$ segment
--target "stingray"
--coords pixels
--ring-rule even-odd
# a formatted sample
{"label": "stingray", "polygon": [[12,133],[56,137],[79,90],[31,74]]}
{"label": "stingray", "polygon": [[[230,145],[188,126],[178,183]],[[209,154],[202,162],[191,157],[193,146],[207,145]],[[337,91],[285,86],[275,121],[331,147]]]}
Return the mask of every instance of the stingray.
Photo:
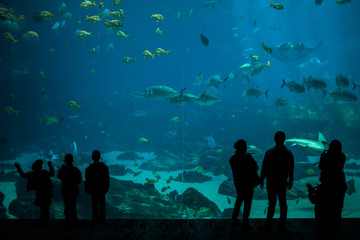
{"label": "stingray", "polygon": [[292,62],[300,59],[309,54],[313,51],[320,47],[322,44],[322,40],[317,46],[313,48],[309,48],[305,46],[304,45],[303,43],[295,42],[288,42],[282,43],[276,46],[277,47],[272,47],[272,53],[271,53],[273,57],[280,61],[287,62]]}

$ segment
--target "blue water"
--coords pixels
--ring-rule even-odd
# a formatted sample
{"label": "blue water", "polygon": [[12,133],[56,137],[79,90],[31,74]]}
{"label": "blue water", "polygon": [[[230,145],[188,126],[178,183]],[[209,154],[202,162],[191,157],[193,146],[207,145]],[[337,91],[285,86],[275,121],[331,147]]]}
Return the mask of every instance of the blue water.
{"label": "blue water", "polygon": [[[33,0],[25,3],[21,1],[9,1],[15,15],[26,14],[27,18],[18,31],[10,31],[18,42],[14,44],[5,40],[3,33],[10,30],[1,29],[0,48],[0,96],[1,108],[9,105],[20,112],[17,116],[7,114],[4,110],[0,114],[1,123],[0,136],[9,140],[0,146],[3,160],[13,159],[29,149],[29,145],[36,145],[47,152],[51,148],[56,154],[72,152],[72,141],[76,142],[82,155],[98,148],[101,152],[118,151],[159,152],[166,150],[179,154],[183,151],[201,151],[207,147],[205,137],[212,136],[221,148],[231,148],[237,139],[243,138],[264,151],[273,145],[273,134],[278,130],[284,130],[289,138],[317,139],[318,132],[323,132],[328,141],[335,139],[342,141],[344,150],[354,159],[359,159],[360,111],[358,102],[336,102],[328,95],[324,97],[322,91],[306,91],[300,94],[290,93],[286,87],[281,89],[282,79],[302,83],[303,76],[297,67],[312,58],[317,58],[322,62],[327,62],[322,69],[322,78],[327,84],[327,92],[336,89],[335,79],[338,74],[352,77],[350,81],[360,82],[359,60],[360,46],[359,16],[360,4],[357,0],[344,4],[336,4],[334,0],[325,1],[318,7],[313,1],[283,1],[284,10],[269,9],[269,3],[260,0],[246,1],[224,0],[213,8],[203,9],[197,8],[205,1],[124,0],[120,7],[113,7],[113,1],[104,0],[105,7],[79,8],[81,1],[63,1],[66,5],[66,11],[72,14],[72,20],[55,31],[51,29],[55,22],[63,20],[58,10],[62,2]],[[179,91],[184,88],[189,92],[196,94],[211,92],[223,101],[210,106],[201,106],[197,103],[183,104],[172,104],[166,101],[131,97],[127,91],[144,91],[148,86],[167,85]],[[250,62],[249,54],[260,56],[262,64],[271,63],[270,69],[265,69],[248,83],[243,82],[240,74],[233,84],[220,85],[217,89],[207,86],[207,80],[218,73],[224,78],[231,73],[236,74],[239,66]],[[301,42],[306,46],[313,47],[323,40],[322,46],[299,60],[289,63],[282,62],[265,53],[261,43],[274,47],[286,41]],[[120,38],[104,26],[105,19],[114,19],[101,16],[101,23],[92,23],[85,20],[86,15],[91,16],[103,12],[106,8],[112,11],[122,8],[125,12],[124,27],[119,29],[129,35],[128,39]],[[243,92],[251,86],[258,86],[264,91],[269,89],[269,96],[251,97],[247,103],[242,97]],[[31,17],[37,9],[49,11],[56,15],[51,21],[33,22]],[[153,51],[159,47],[170,51],[169,55],[157,56],[153,59],[143,58],[142,51],[147,50]],[[23,41],[22,36],[28,29],[39,33],[39,41]],[[57,124],[46,126],[40,120],[51,115],[59,119]],[[274,100],[281,96],[287,97],[288,105],[280,107],[274,104]],[[92,37],[78,38],[75,34],[78,29],[92,32]],[[201,86],[193,85],[200,70],[205,77]],[[157,22],[149,16],[160,12],[165,18],[165,22]],[[306,159],[307,154],[294,147],[295,158]],[[201,32],[210,40],[209,46],[204,46],[200,40]],[[78,109],[70,109],[67,103],[72,100],[82,106]],[[123,57],[136,57],[136,61],[129,64],[122,62]],[[141,136],[151,140],[151,144],[142,144],[138,140]],[[359,97],[359,88],[352,90],[352,82],[347,89]],[[177,115],[182,121],[177,124],[169,120]],[[156,35],[155,30],[159,27],[163,32],[163,36]],[[40,70],[47,75],[46,81],[41,77]],[[24,74],[15,74],[15,70],[22,70]],[[191,18],[187,15],[192,8],[193,14]],[[15,98],[9,100],[9,94],[14,94]],[[95,53],[91,53],[92,48],[98,49]],[[178,161],[187,161],[183,158]]]}

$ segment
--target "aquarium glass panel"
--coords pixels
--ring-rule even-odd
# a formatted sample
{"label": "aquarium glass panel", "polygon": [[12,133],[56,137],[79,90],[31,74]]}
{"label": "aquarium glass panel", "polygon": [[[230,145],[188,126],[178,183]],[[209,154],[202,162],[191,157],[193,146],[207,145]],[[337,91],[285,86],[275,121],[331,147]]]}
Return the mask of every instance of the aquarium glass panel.
{"label": "aquarium glass panel", "polygon": [[[322,153],[327,150],[332,139],[340,140],[346,159],[343,169],[347,186],[342,213],[343,218],[359,218],[360,150],[360,108],[359,104],[360,82],[359,59],[360,54],[359,1],[341,0],[278,1],[200,0],[156,0],[48,1],[42,0],[22,1],[0,0],[0,205],[0,218],[39,218],[39,208],[36,204],[35,186],[16,171],[15,163],[19,163],[25,174],[30,173],[35,160],[43,159],[42,169],[49,171],[48,161],[52,163],[55,173],[52,177],[50,218],[64,219],[64,201],[61,189],[62,182],[57,176],[67,154],[73,154],[73,165],[79,169],[82,175],[77,202],[77,212],[80,219],[91,219],[91,196],[85,192],[85,170],[92,162],[92,151],[101,151],[101,161],[109,167],[110,187],[106,195],[106,218],[203,219],[231,218],[236,195],[229,159],[235,152],[233,143],[242,138],[247,142],[247,152],[253,156],[261,172],[264,156],[267,150],[275,146],[274,135],[279,129],[287,134],[285,145],[294,155],[294,180],[292,189],[287,190],[288,218],[314,218],[314,204],[309,201],[307,183],[316,186],[320,183],[319,159]],[[266,188],[255,187],[250,218],[267,218],[268,198]],[[280,210],[277,203],[274,217],[279,218]]]}

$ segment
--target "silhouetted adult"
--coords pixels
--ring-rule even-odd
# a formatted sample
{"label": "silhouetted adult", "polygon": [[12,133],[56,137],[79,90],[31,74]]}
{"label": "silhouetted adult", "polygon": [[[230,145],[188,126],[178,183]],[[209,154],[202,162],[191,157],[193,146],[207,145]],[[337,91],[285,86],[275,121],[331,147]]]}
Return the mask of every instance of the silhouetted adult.
{"label": "silhouetted adult", "polygon": [[85,173],[85,189],[86,193],[90,194],[92,198],[92,213],[93,223],[97,223],[98,221],[103,222],[105,221],[105,195],[109,189],[110,183],[108,167],[103,162],[99,162],[101,155],[98,150],[94,150],[92,154],[92,158],[94,162],[87,167]]}
{"label": "silhouetted adult", "polygon": [[54,169],[50,160],[48,163],[49,171],[42,169],[43,160],[39,159],[32,164],[32,172],[24,173],[20,166],[18,162],[15,163],[15,168],[16,166],[18,172],[22,178],[27,178],[27,191],[35,190],[36,194],[34,204],[35,206],[40,207],[40,220],[44,223],[48,222],[50,217],[49,210],[50,204],[51,206],[52,190],[53,186],[50,177],[54,176]]}
{"label": "silhouetted adult", "polygon": [[266,177],[266,185],[269,203],[268,204],[267,219],[266,217],[265,227],[268,228],[271,226],[272,219],[274,215],[277,198],[279,199],[280,211],[279,227],[284,229],[285,225],[287,216],[286,189],[291,189],[293,184],[294,162],[294,158],[292,152],[284,146],[285,138],[285,133],[281,131],[277,131],[274,138],[276,144],[274,148],[269,149],[266,153],[263,160],[260,178],[260,186],[262,190],[264,186],[264,181]]}
{"label": "silhouetted adult", "polygon": [[320,158],[319,167],[321,171],[320,176],[320,180],[322,188],[322,200],[325,215],[322,215],[320,221],[326,225],[333,224],[337,227],[341,221],[341,216],[345,195],[347,188],[345,177],[345,174],[343,170],[346,159],[345,155],[342,151],[342,146],[341,142],[337,140],[333,140],[330,144],[328,150],[323,152]]}
{"label": "silhouetted adult", "polygon": [[80,170],[76,167],[73,166],[73,158],[72,154],[66,154],[65,157],[65,163],[60,169],[57,175],[58,179],[62,180],[61,190],[64,200],[64,213],[66,221],[69,222],[72,220],[76,222],[78,218],[77,213],[77,197],[79,194],[79,189],[78,184],[82,183],[82,178]]}
{"label": "silhouetted adult", "polygon": [[244,206],[242,228],[247,229],[253,229],[249,224],[249,218],[251,207],[254,189],[259,183],[259,179],[257,173],[257,171],[259,168],[256,162],[250,153],[246,153],[247,149],[247,144],[245,140],[239,140],[233,145],[236,150],[235,154],[229,160],[233,175],[233,178],[237,196],[232,217],[232,222],[234,226],[240,225],[238,218],[239,213],[242,202],[244,202]]}

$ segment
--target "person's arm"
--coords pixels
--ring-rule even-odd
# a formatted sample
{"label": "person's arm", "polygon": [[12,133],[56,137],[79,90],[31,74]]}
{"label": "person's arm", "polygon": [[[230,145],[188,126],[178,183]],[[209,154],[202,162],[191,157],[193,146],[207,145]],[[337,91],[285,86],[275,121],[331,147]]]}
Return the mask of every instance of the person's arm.
{"label": "person's arm", "polygon": [[288,189],[291,189],[293,185],[294,175],[294,158],[293,154],[289,151],[290,157],[289,162],[290,160],[289,165],[289,178]]}
{"label": "person's arm", "polygon": [[22,169],[21,168],[20,164],[17,162],[15,162],[15,167],[16,167],[19,174],[22,178],[26,178],[30,175],[28,173],[24,173]]}
{"label": "person's arm", "polygon": [[77,168],[76,167],[77,175],[77,183],[80,184],[82,183],[82,175],[79,169]]}
{"label": "person's arm", "polygon": [[57,176],[58,179],[62,180],[63,178],[63,171],[64,165],[62,165],[62,166],[59,170]]}
{"label": "person's arm", "polygon": [[106,181],[107,191],[105,192],[107,192],[110,186],[110,180],[108,167],[106,165]]}
{"label": "person's arm", "polygon": [[266,153],[263,160],[261,172],[260,177],[260,188],[263,189],[264,187],[264,182],[266,175],[267,169],[268,153],[267,151]]}

